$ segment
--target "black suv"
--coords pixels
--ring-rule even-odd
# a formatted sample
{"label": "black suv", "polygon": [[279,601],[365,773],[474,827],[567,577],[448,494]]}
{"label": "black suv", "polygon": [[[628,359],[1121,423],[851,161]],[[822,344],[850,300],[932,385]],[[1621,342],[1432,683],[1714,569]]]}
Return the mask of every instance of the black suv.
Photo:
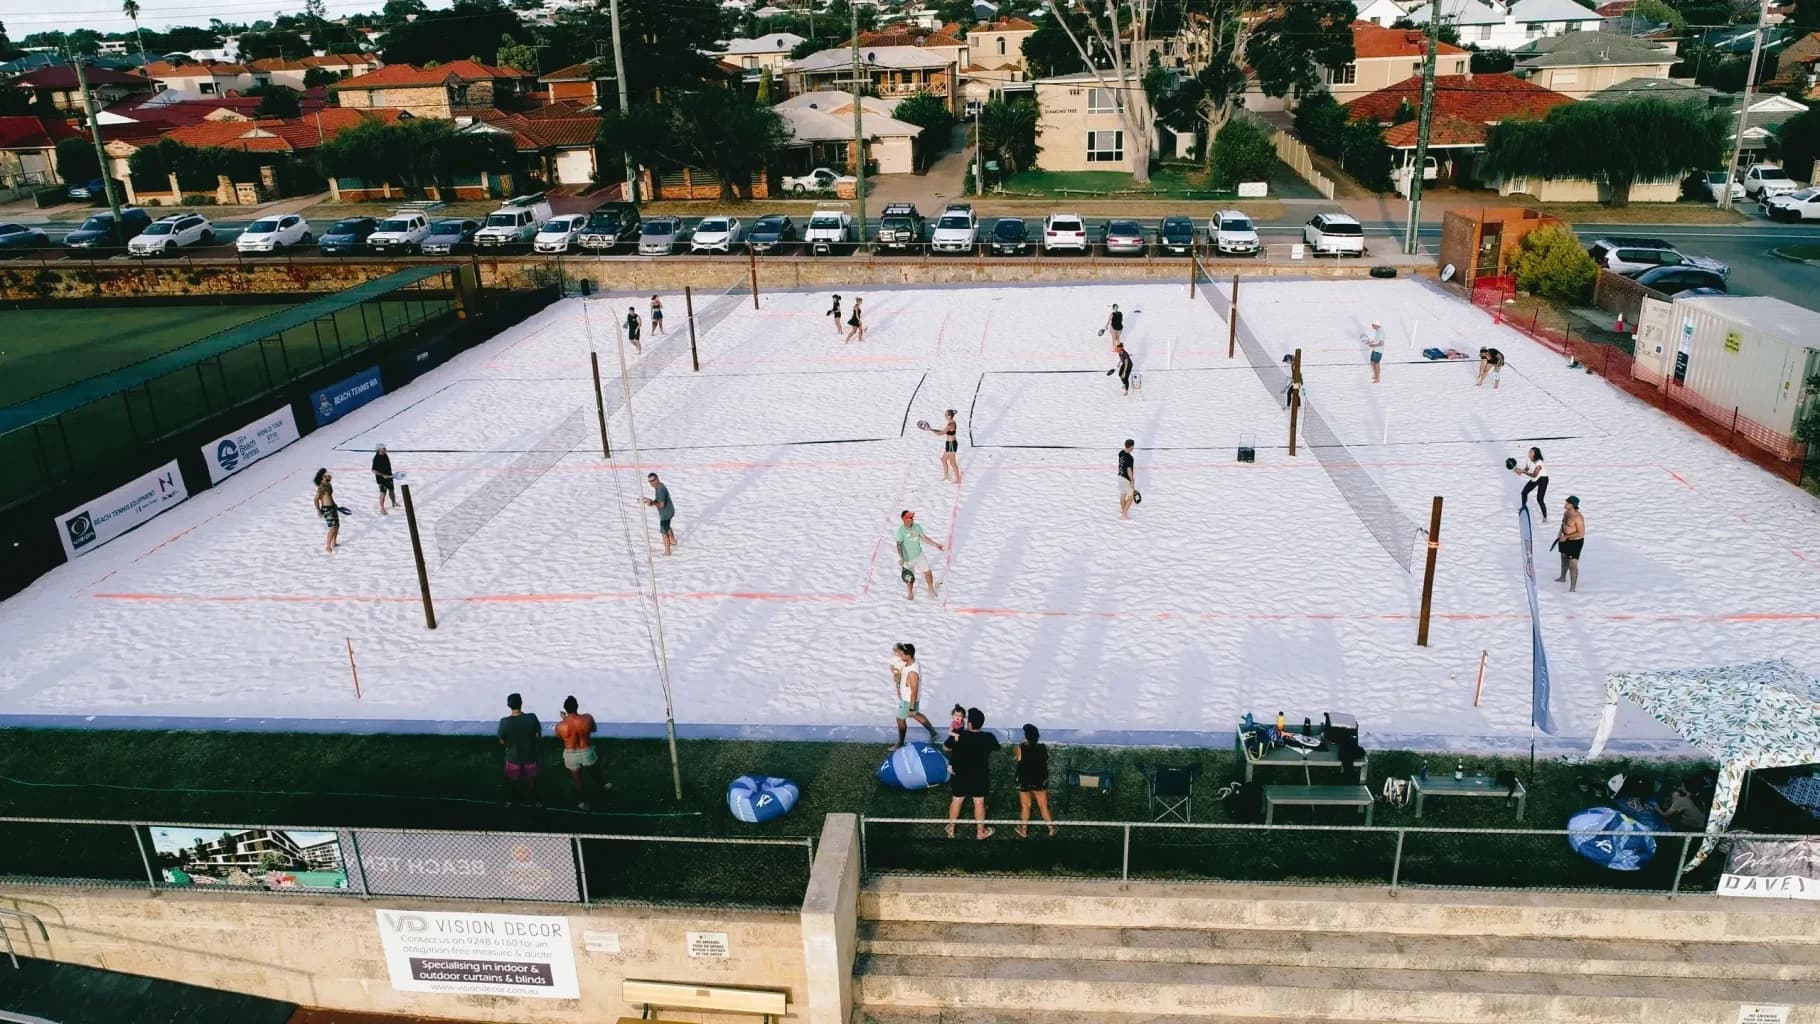
{"label": "black suv", "polygon": [[606,252],[618,247],[635,245],[639,238],[642,222],[638,208],[632,203],[616,202],[603,205],[592,211],[577,240],[581,249],[592,252]]}
{"label": "black suv", "polygon": [[63,240],[65,245],[72,248],[110,248],[124,246],[128,240],[144,231],[152,223],[152,218],[143,208],[129,207],[121,210],[122,230],[119,235],[115,236],[112,212],[102,212],[91,215],[75,230],[67,234]]}
{"label": "black suv", "polygon": [[1018,218],[1000,218],[995,223],[988,241],[989,250],[995,255],[1023,255],[1029,252],[1031,244],[1028,229],[1024,221]]}
{"label": "black suv", "polygon": [[878,247],[888,249],[898,249],[915,248],[923,242],[924,219],[913,203],[894,203],[886,206],[878,236]]}

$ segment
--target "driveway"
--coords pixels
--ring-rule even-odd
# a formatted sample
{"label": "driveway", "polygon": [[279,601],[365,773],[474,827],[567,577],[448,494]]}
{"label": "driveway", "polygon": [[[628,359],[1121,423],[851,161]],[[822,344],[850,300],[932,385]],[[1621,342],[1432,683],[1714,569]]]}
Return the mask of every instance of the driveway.
{"label": "driveway", "polygon": [[868,210],[883,209],[884,204],[892,202],[913,202],[927,214],[938,210],[946,202],[963,198],[966,170],[974,159],[974,150],[967,140],[968,130],[965,125],[955,125],[947,150],[922,174],[881,174],[870,177],[867,198]]}

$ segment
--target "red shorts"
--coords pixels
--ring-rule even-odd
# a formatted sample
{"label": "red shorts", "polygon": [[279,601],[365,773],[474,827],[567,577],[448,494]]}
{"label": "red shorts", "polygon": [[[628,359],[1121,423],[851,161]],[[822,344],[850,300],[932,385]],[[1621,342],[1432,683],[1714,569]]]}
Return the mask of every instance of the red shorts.
{"label": "red shorts", "polygon": [[523,764],[506,761],[504,766],[505,776],[508,780],[516,781],[522,779],[537,779],[539,772],[539,764],[535,762]]}

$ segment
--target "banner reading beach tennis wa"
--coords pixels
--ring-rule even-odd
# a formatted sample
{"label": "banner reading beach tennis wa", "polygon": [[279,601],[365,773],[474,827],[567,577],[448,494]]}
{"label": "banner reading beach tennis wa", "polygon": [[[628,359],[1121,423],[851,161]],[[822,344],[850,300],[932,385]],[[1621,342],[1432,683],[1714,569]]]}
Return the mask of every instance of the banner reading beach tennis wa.
{"label": "banner reading beach tennis wa", "polygon": [[56,524],[66,555],[73,560],[148,521],[187,498],[188,494],[176,461],[172,461],[75,509],[57,517]]}
{"label": "banner reading beach tennis wa", "polygon": [[390,978],[396,991],[573,999],[580,998],[571,930],[568,918],[498,914],[426,912],[379,908],[376,915]]}

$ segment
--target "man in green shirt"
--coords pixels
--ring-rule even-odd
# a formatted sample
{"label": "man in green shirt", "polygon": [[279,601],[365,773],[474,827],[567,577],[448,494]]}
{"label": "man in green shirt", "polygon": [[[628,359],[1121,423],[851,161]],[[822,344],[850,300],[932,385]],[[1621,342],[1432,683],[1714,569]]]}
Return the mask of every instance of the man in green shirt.
{"label": "man in green shirt", "polygon": [[922,546],[927,544],[939,550],[945,550],[944,545],[928,537],[922,526],[915,522],[915,513],[905,509],[901,514],[901,524],[896,531],[896,544],[900,565],[907,589],[906,596],[908,600],[914,600],[916,574],[921,573],[926,581],[929,593],[933,599],[936,595],[936,584],[931,566]]}

